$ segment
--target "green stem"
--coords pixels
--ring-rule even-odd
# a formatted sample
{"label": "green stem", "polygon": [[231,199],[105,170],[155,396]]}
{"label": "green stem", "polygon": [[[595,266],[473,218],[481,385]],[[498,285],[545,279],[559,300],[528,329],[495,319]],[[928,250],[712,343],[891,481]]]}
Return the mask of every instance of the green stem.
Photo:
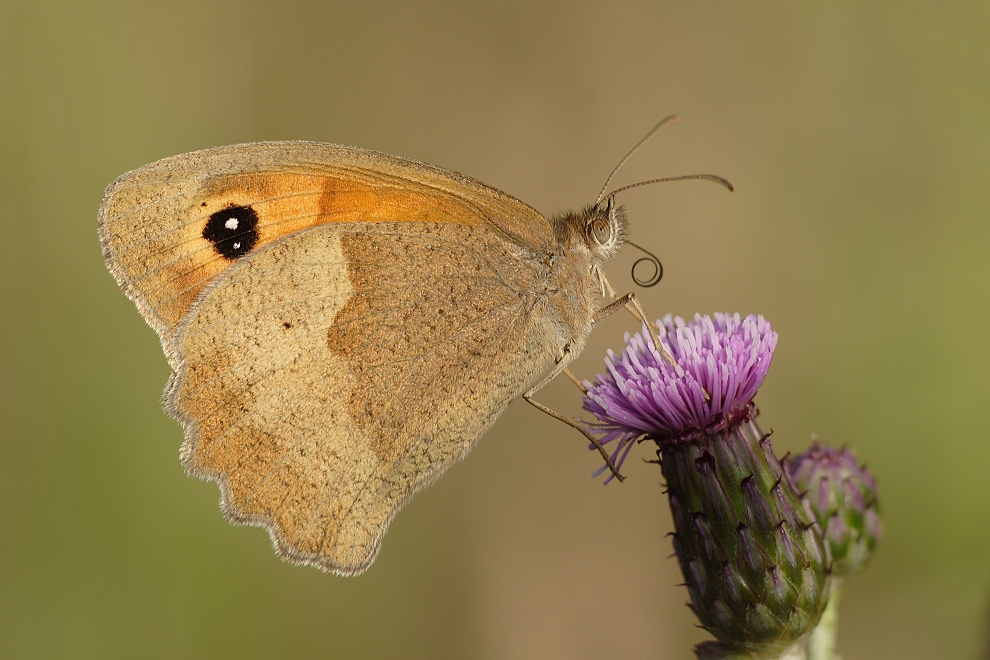
{"label": "green stem", "polygon": [[827,606],[818,625],[808,638],[808,660],[836,660],[836,645],[838,625],[838,611],[841,592],[841,579],[833,577]]}
{"label": "green stem", "polygon": [[732,650],[718,642],[707,642],[698,646],[695,650],[699,660],[807,660],[805,640],[801,640],[782,652],[774,652],[764,653]]}

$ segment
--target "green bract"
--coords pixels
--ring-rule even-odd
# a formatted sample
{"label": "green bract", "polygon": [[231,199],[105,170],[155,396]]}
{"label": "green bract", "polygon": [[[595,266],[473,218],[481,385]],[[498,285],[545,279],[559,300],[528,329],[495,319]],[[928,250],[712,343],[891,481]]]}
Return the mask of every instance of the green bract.
{"label": "green bract", "polygon": [[662,444],[661,459],[675,526],[674,545],[691,598],[691,606],[704,626],[728,649],[775,657],[810,632],[819,620],[828,600],[829,554],[820,529],[812,513],[785,476],[766,436],[750,415],[718,432],[700,435],[688,442]]}

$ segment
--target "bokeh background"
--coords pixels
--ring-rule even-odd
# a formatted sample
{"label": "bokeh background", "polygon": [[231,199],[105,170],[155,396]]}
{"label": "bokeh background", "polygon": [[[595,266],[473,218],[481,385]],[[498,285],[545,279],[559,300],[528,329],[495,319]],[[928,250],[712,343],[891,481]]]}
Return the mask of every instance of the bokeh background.
{"label": "bokeh background", "polygon": [[[589,475],[599,464],[574,432],[516,401],[469,458],[409,504],[392,525],[377,563],[360,578],[339,578],[278,561],[263,530],[228,526],[218,510],[216,485],[184,476],[177,457],[182,431],[160,410],[159,397],[169,372],[156,338],[104,269],[96,232],[96,212],[104,187],[123,171],[172,154],[233,142],[296,138],[352,144],[439,164],[506,190],[546,213],[591,202],[613,164],[661,115],[682,115],[629,163],[616,182],[709,171],[731,179],[735,194],[699,181],[642,188],[625,195],[635,239],[660,255],[668,273],[660,287],[639,292],[653,314],[733,311],[763,313],[781,334],[773,368],[757,400],[779,452],[804,448],[813,432],[856,448],[878,477],[888,532],[871,566],[848,580],[841,611],[840,650],[845,658],[983,658],[990,626],[990,383],[990,4],[975,2],[647,2],[114,2],[60,3],[0,1],[0,319],[0,657],[687,658],[706,634],[695,627],[667,537],[671,525],[656,466],[629,461],[627,482],[604,487]],[[635,322],[617,314],[598,328],[575,370],[590,379]],[[578,392],[564,379],[545,391],[543,401],[566,412],[579,412]],[[614,283],[629,291],[631,251],[608,270]]]}

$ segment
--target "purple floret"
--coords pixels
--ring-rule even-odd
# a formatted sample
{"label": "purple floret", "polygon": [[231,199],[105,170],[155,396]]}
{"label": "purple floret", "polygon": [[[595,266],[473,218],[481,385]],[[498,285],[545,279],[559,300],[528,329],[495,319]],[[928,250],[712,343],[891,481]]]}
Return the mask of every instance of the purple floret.
{"label": "purple floret", "polygon": [[646,436],[663,444],[744,417],[769,368],[777,336],[763,316],[715,314],[713,318],[696,315],[691,323],[669,315],[657,323],[660,340],[678,364],[675,368],[654,347],[646,328],[632,336],[626,335],[627,346],[618,357],[611,349],[606,360],[607,372],[597,376],[594,384],[584,382],[588,390],[583,405],[599,422],[590,426],[594,431],[602,433],[601,444],[618,442],[611,456],[617,467],[622,464],[635,441]]}

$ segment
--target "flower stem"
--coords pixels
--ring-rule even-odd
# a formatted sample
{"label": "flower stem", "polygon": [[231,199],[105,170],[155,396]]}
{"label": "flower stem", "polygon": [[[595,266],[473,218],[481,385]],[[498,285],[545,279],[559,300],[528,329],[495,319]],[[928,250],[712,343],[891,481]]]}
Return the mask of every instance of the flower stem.
{"label": "flower stem", "polygon": [[836,645],[838,625],[838,610],[841,592],[841,580],[833,577],[828,604],[818,625],[810,635],[808,641],[808,660],[836,660]]}
{"label": "flower stem", "polygon": [[785,650],[766,653],[733,650],[718,642],[705,642],[698,646],[695,650],[699,660],[807,660],[805,640],[800,640]]}

